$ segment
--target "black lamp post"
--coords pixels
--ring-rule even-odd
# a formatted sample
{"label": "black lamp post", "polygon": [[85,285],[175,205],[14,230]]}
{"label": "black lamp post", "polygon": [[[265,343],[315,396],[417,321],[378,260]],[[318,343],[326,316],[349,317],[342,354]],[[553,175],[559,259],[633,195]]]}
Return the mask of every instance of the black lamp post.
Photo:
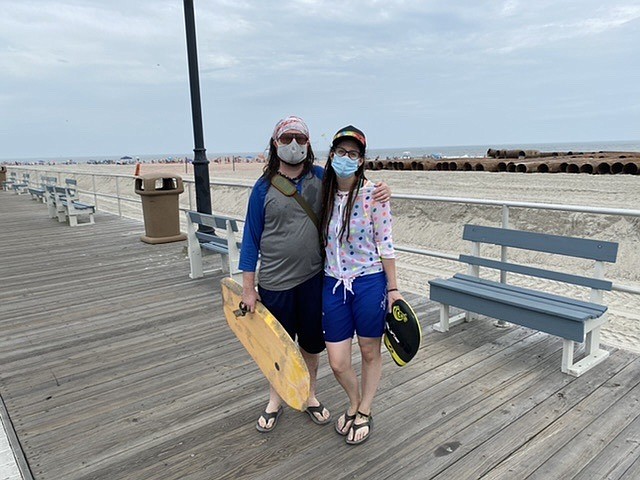
{"label": "black lamp post", "polygon": [[193,0],[184,0],[184,6],[188,60],[193,129],[195,146],[193,164],[195,181],[197,212],[212,214],[208,161],[204,144],[198,68],[196,35],[195,28],[195,18]]}

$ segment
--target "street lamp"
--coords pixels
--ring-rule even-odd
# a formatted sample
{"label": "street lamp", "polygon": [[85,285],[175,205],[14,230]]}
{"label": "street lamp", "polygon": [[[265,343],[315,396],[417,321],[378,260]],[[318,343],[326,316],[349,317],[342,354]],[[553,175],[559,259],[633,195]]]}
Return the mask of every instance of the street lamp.
{"label": "street lamp", "polygon": [[184,0],[184,7],[189,73],[192,119],[195,145],[193,162],[196,194],[197,212],[212,214],[208,161],[204,144],[198,68],[196,35],[195,28],[195,18],[193,0]]}

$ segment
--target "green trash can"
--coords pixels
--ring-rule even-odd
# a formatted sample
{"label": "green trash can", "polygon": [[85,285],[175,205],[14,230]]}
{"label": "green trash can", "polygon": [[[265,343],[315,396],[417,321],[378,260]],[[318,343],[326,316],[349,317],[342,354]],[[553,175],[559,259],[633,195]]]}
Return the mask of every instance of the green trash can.
{"label": "green trash can", "polygon": [[142,242],[153,244],[167,243],[185,240],[187,235],[180,231],[179,202],[179,196],[184,190],[182,178],[178,175],[170,174],[155,173],[142,175],[135,178],[135,192],[141,196],[145,229],[145,235],[141,236]]}

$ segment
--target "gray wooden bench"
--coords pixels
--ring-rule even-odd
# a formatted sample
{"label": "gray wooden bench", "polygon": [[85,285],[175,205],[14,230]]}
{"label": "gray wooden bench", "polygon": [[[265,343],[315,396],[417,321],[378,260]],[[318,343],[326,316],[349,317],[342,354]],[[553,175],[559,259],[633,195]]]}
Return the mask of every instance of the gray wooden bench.
{"label": "gray wooden bench", "polygon": [[54,185],[58,182],[56,177],[41,176],[40,188],[33,187],[29,187],[28,190],[34,200],[43,201],[41,202],[46,203],[46,185]]}
{"label": "gray wooden bench", "polygon": [[12,187],[13,184],[18,182],[17,176],[16,172],[11,172],[9,173],[9,177],[7,180],[3,181],[3,188],[5,191],[9,191]]}
{"label": "gray wooden bench", "polygon": [[[220,271],[227,273],[233,278],[240,281],[241,273],[238,269],[239,253],[241,246],[241,242],[237,240],[238,226],[238,220],[232,217],[217,214],[211,215],[193,211],[186,211],[188,247],[188,253],[190,265],[190,279],[202,278],[205,274]],[[221,269],[204,270],[202,256],[206,254],[221,254],[222,265]],[[198,230],[199,226],[211,228],[225,232],[225,238]]]}
{"label": "gray wooden bench", "polygon": [[12,185],[18,181],[18,177],[15,172],[9,172],[9,178],[3,182],[2,183],[2,189],[8,192],[11,188]]}
{"label": "gray wooden bench", "polygon": [[[603,303],[603,292],[612,289],[612,283],[604,279],[604,262],[616,262],[618,243],[474,225],[465,225],[463,239],[472,242],[472,255],[460,255],[460,260],[470,265],[468,275],[458,274],[449,279],[437,279],[430,281],[430,299],[440,303],[440,323],[435,329],[439,331],[447,331],[452,325],[471,320],[471,312],[524,326],[563,338],[562,372],[575,376],[579,376],[608,357],[608,352],[600,348],[600,328],[607,320],[607,307]],[[480,244],[489,244],[592,260],[595,261],[593,278],[480,257]],[[502,271],[585,287],[591,289],[590,302],[578,299],[480,278],[480,266]],[[574,364],[574,342],[586,342],[584,358]],[[449,318],[449,306],[454,306],[466,311],[453,318]]]}
{"label": "gray wooden bench", "polygon": [[[69,225],[73,227],[78,226],[91,225],[95,223],[94,216],[95,210],[95,206],[80,201],[77,188],[77,181],[72,179],[65,179],[65,187],[53,186],[45,186],[49,193],[48,200],[49,213],[50,217],[56,216],[59,222],[64,222],[68,220]],[[78,217],[88,216],[88,221],[81,223],[78,222]]]}
{"label": "gray wooden bench", "polygon": [[11,184],[11,188],[13,189],[15,193],[19,195],[27,192],[30,184],[30,173],[23,173],[23,177],[21,181],[15,181]]}

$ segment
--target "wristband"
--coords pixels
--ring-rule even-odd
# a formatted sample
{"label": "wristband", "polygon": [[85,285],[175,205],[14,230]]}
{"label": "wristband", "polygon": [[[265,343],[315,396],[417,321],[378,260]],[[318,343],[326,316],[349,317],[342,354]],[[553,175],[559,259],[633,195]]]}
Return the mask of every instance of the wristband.
{"label": "wristband", "polygon": [[398,288],[390,288],[392,289],[388,289],[387,292],[387,293],[395,291],[398,291]]}

